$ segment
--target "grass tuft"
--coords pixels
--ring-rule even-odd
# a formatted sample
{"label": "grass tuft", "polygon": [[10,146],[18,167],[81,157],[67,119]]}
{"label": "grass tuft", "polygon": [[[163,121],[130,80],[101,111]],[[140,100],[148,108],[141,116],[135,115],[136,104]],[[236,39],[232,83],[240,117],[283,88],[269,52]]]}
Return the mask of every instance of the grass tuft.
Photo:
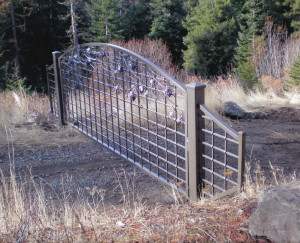
{"label": "grass tuft", "polygon": [[49,102],[47,96],[39,94],[35,92],[28,94],[21,90],[18,91],[6,91],[0,93],[0,129],[4,130],[4,127],[8,127],[12,125],[16,125],[31,122],[35,122],[39,124],[45,122],[49,121]]}

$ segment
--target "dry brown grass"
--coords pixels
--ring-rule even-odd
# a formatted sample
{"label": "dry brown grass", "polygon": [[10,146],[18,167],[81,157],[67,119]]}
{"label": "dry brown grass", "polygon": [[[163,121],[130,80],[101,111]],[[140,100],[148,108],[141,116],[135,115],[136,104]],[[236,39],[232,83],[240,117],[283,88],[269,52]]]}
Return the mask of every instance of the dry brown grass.
{"label": "dry brown grass", "polygon": [[247,111],[254,111],[261,108],[268,109],[291,106],[294,107],[299,107],[300,103],[300,90],[296,88],[288,90],[284,90],[282,84],[280,80],[269,77],[264,77],[263,84],[259,86],[254,90],[245,90],[241,83],[236,79],[232,76],[225,77],[219,77],[213,82],[209,80],[202,79],[194,76],[188,77],[186,82],[191,83],[195,82],[198,83],[202,83],[206,85],[206,92],[205,101],[207,106],[212,110],[217,113],[222,105],[227,101],[232,101],[236,103],[240,106]]}
{"label": "dry brown grass", "polygon": [[[119,206],[104,205],[102,191],[95,188],[90,188],[90,195],[95,196],[95,200],[89,202],[82,193],[78,193],[78,199],[70,202],[67,187],[63,197],[57,202],[44,196],[43,185],[37,184],[33,179],[29,180],[16,179],[14,171],[13,148],[11,148],[11,172],[9,178],[0,173],[0,242],[129,242],[256,242],[249,238],[247,230],[247,219],[257,200],[260,191],[271,185],[283,184],[297,179],[294,174],[287,178],[280,168],[270,165],[273,176],[273,182],[268,184],[264,174],[258,163],[252,172],[248,163],[244,192],[238,196],[218,201],[211,199],[203,199],[195,203],[184,203],[180,195],[174,188],[168,189],[174,198],[174,204],[169,206],[157,206],[149,208],[142,204],[134,190],[134,184],[128,181],[124,184],[119,183],[123,196],[123,204]],[[34,94],[30,96],[25,94],[18,94],[20,101],[12,94],[7,92],[0,94],[1,104],[1,114],[4,114],[6,119],[1,118],[9,124],[16,124],[27,121],[33,111],[38,112],[48,112],[48,101],[46,97]],[[228,98],[234,98],[232,88],[238,87],[236,83],[226,83],[226,79],[215,83],[215,89],[208,84],[207,93],[216,91],[219,95],[228,93]],[[47,131],[43,130],[38,136],[31,134],[26,129],[26,137],[39,137],[41,143],[47,139]],[[26,142],[26,139],[9,138],[14,142]],[[237,95],[237,99],[243,97],[241,96]],[[18,115],[13,112],[20,112]]]}
{"label": "dry brown grass", "polygon": [[2,131],[5,126],[7,127],[11,125],[19,124],[23,124],[27,122],[32,122],[41,123],[49,120],[49,102],[47,96],[39,94],[35,92],[30,94],[26,94],[22,89],[18,91],[8,91],[0,93],[0,128]]}
{"label": "dry brown grass", "polygon": [[174,204],[169,206],[159,205],[149,208],[140,202],[139,198],[134,189],[134,182],[127,179],[125,171],[125,184],[117,177],[123,196],[123,204],[116,206],[104,205],[102,191],[95,188],[90,188],[90,195],[96,199],[88,201],[79,191],[77,200],[69,201],[68,189],[66,184],[64,196],[57,202],[45,197],[42,184],[37,184],[33,179],[27,180],[17,180],[14,171],[13,155],[11,161],[11,172],[9,177],[5,177],[0,172],[0,242],[7,242],[132,242],[256,242],[256,240],[249,238],[247,221],[252,209],[256,204],[260,191],[271,185],[284,184],[297,179],[294,175],[287,179],[282,170],[274,166],[270,166],[273,176],[272,184],[267,184],[263,172],[258,163],[253,173],[248,163],[246,174],[246,180],[244,192],[237,196],[221,200],[203,199],[194,203],[185,203],[180,199],[180,195],[170,189],[170,193],[174,193]]}

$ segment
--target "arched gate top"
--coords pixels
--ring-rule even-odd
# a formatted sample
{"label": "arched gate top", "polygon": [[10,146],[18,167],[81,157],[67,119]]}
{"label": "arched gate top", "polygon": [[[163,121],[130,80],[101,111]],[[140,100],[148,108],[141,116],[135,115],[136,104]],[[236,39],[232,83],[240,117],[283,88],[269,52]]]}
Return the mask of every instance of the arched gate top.
{"label": "arched gate top", "polygon": [[[111,44],[105,43],[87,43],[79,45],[79,49],[98,47],[110,48],[126,54],[138,60],[146,65],[150,68],[158,73],[167,80],[174,85],[180,89],[178,90],[186,91],[186,87],[180,82],[177,80],[171,75],[157,65],[152,62],[144,57],[134,52],[119,46]],[[64,53],[61,57],[62,58],[63,58],[71,52],[76,51],[74,47]]]}

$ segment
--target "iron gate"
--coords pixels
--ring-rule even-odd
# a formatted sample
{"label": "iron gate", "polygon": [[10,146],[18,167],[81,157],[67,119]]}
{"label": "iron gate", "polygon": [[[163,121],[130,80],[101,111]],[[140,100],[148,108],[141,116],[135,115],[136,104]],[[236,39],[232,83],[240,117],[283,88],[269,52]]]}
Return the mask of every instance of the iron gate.
{"label": "iron gate", "polygon": [[[166,183],[171,184],[195,201],[201,192],[203,195],[214,196],[221,192],[222,194],[239,190],[242,184],[243,153],[244,140],[234,136],[231,140],[225,135],[226,146],[222,151],[226,154],[222,163],[215,152],[210,153],[205,147],[210,147],[210,152],[220,149],[214,142],[208,144],[206,133],[216,137],[216,130],[207,130],[208,123],[204,121],[209,117],[216,123],[215,116],[204,105],[204,85],[189,85],[185,86],[150,61],[126,49],[109,44],[99,43],[82,44],[78,49],[72,47],[63,54],[57,52],[53,53],[53,65],[47,68],[47,73],[51,111],[59,117],[62,123],[68,122],[90,137],[114,151],[141,168],[153,176]],[[231,146],[226,145],[234,140],[238,151],[228,152]],[[216,118],[222,130],[229,128]],[[233,163],[230,159],[234,155],[237,161]],[[226,134],[233,134],[226,129]],[[224,186],[219,186],[220,180]]]}

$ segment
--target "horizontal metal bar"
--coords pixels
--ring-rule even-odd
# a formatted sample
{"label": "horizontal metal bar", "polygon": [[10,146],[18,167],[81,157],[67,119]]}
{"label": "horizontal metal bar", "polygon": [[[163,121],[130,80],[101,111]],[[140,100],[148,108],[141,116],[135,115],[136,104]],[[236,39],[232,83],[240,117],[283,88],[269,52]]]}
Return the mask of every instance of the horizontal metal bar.
{"label": "horizontal metal bar", "polygon": [[212,174],[220,178],[221,179],[226,181],[234,185],[237,185],[238,183],[222,175],[221,175],[214,171],[206,167],[203,167],[203,169],[211,174]]}
{"label": "horizontal metal bar", "polygon": [[230,152],[226,151],[225,150],[213,145],[206,142],[203,142],[204,145],[210,148],[212,148],[218,151],[222,152],[222,153],[232,157],[236,159],[238,159],[238,155],[236,155]]}
{"label": "horizontal metal bar", "polygon": [[[118,116],[114,114],[108,112],[106,113],[110,115],[108,116],[112,116],[115,118],[127,123],[127,125],[132,125],[136,127],[138,129],[140,129],[148,133],[158,137],[162,139],[162,140],[166,140],[174,145],[178,146],[183,149],[185,149],[185,146],[175,141],[168,139],[165,137],[152,131],[147,129],[142,126],[139,126],[134,123],[132,123],[124,118]],[[172,129],[168,128],[164,127],[166,126],[160,126],[164,129],[166,129],[169,131],[177,134],[178,135],[182,136],[183,139],[184,137],[185,136],[181,133]],[[100,119],[105,120],[98,115],[93,114],[95,113],[91,113],[93,117],[94,116],[95,116]],[[86,112],[90,113],[90,111],[88,111],[79,107],[77,107],[77,108]],[[86,119],[90,121],[90,118],[84,116],[83,119]],[[70,104],[74,106],[77,104],[71,102]],[[108,123],[112,124],[114,123],[108,120],[107,121]],[[82,115],[79,113],[73,112],[76,114],[80,116]],[[100,110],[103,112],[105,112],[104,108]],[[101,126],[101,124],[97,123],[97,125]],[[89,104],[87,103],[86,103],[84,104]],[[183,142],[184,144],[184,139]],[[122,129],[122,126],[121,127]]]}
{"label": "horizontal metal bar", "polygon": [[238,132],[237,132],[230,127],[221,120],[211,111],[203,104],[200,105],[200,110],[207,116],[222,129],[226,131],[228,133],[235,139],[237,140],[239,135],[238,136]]}
{"label": "horizontal metal bar", "polygon": [[[139,163],[130,158],[126,157],[126,155],[121,153],[118,151],[117,151],[111,146],[99,140],[95,137],[85,132],[84,130],[73,125],[72,125],[88,136],[102,144],[108,148],[112,150],[121,156],[125,158],[136,165],[154,178],[159,180],[170,186],[171,186],[175,185],[171,182],[167,180],[163,177],[160,176],[154,172],[149,170],[149,169],[144,167]],[[181,193],[185,195],[186,195],[186,191],[183,189],[179,187],[176,188],[179,190],[180,194]],[[177,178],[175,179],[181,179],[179,178],[175,177]],[[183,181],[185,180],[180,180]]]}
{"label": "horizontal metal bar", "polygon": [[[186,171],[185,169],[177,165],[166,160],[162,157],[157,154],[154,153],[135,143],[133,145],[144,151],[151,154],[156,157],[164,161],[170,165],[174,167],[179,169],[184,172]],[[146,138],[140,137],[133,132],[129,130],[123,130],[126,132],[132,135],[137,137],[142,140],[149,143],[155,147],[160,149],[162,150],[166,150],[166,148],[159,145],[151,141],[148,141]],[[165,151],[165,153],[168,153],[182,160],[185,160],[185,158],[171,151]],[[108,128],[105,128],[105,130],[110,132],[111,134],[116,136],[117,138],[120,137],[118,133]],[[85,128],[85,130],[90,130],[91,128],[86,126],[86,124],[80,121],[77,121],[78,123],[83,125]],[[110,140],[118,145],[120,145],[120,144],[110,138],[106,137],[105,134],[103,136]],[[130,141],[132,140],[127,139],[127,143],[128,142],[134,143]],[[99,133],[97,134],[102,136],[102,134]],[[86,120],[89,120],[87,117]],[[78,126],[72,125],[76,127]],[[126,137],[122,137],[120,138],[124,138]]]}
{"label": "horizontal metal bar", "polygon": [[211,157],[204,154],[203,153],[203,157],[222,166],[229,169],[233,170],[234,172],[238,172],[238,169],[235,168],[227,164],[221,162]]}
{"label": "horizontal metal bar", "polygon": [[214,184],[211,182],[205,179],[203,179],[203,182],[207,183],[209,185],[222,191],[223,193],[225,190],[225,189],[218,186],[219,185]]}

